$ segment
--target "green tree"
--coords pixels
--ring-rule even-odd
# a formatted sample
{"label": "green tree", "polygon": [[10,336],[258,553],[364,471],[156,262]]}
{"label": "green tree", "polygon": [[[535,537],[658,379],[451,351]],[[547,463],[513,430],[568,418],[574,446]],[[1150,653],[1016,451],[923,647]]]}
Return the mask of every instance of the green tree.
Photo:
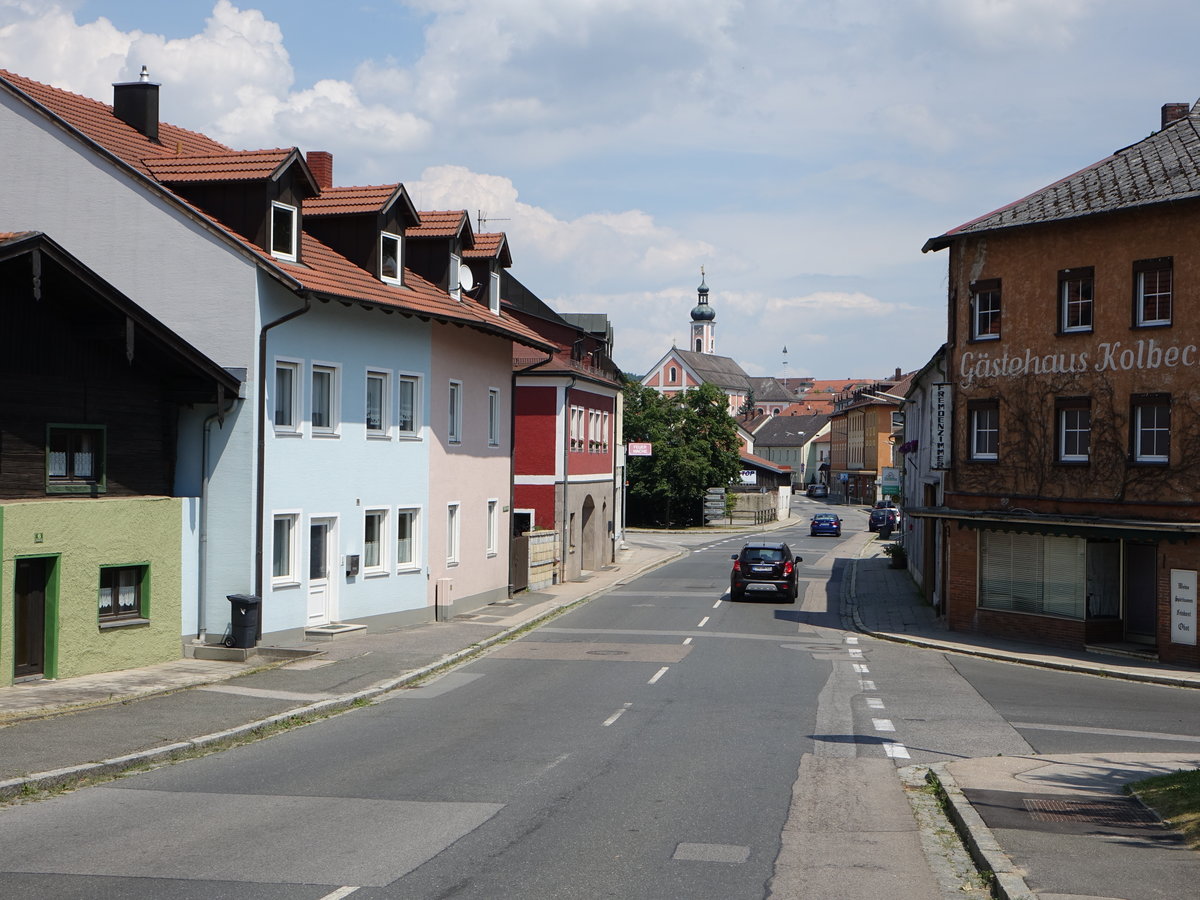
{"label": "green tree", "polygon": [[628,458],[629,517],[637,522],[669,525],[698,522],[701,517],[703,496],[709,487],[728,487],[740,473],[740,442],[735,421],[728,413],[726,396],[717,388],[706,384],[670,398],[633,381],[625,387],[624,438],[625,442],[651,442],[654,448],[653,456]]}

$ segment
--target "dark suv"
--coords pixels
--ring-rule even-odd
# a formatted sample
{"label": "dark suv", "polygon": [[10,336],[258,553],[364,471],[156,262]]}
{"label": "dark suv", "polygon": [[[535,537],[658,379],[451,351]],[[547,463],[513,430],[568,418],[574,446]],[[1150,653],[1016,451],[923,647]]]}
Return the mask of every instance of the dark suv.
{"label": "dark suv", "polygon": [[869,518],[868,527],[870,532],[877,532],[886,527],[889,527],[893,530],[898,527],[899,521],[898,511],[893,507],[877,507],[871,510]]}
{"label": "dark suv", "polygon": [[787,603],[795,602],[798,594],[796,564],[803,561],[801,557],[794,557],[787,543],[763,542],[752,542],[744,545],[740,553],[732,555],[733,563],[730,584],[730,600],[737,601],[744,599],[748,588],[756,586],[769,587],[785,594]]}

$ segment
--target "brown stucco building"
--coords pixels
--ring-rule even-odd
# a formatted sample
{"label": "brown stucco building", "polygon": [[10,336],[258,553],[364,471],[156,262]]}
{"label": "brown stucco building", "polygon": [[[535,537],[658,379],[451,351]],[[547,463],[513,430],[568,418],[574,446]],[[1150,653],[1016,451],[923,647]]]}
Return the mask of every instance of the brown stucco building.
{"label": "brown stucco building", "polygon": [[1071,647],[1105,645],[1183,665],[1198,665],[1196,588],[1200,559],[1200,234],[1200,105],[1170,104],[1164,107],[1160,131],[1036,193],[928,241],[924,250],[949,249],[948,372],[952,436],[943,506],[910,508],[908,514],[945,519],[946,607],[949,627]]}

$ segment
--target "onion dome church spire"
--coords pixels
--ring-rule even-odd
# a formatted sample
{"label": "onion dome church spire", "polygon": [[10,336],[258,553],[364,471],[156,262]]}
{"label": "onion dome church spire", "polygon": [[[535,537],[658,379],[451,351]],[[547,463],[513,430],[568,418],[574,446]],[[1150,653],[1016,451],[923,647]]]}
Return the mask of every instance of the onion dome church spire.
{"label": "onion dome church spire", "polygon": [[702,281],[698,289],[698,302],[691,312],[691,349],[696,352],[711,354],[715,354],[715,312],[709,304],[709,289],[705,282],[704,270],[701,266]]}

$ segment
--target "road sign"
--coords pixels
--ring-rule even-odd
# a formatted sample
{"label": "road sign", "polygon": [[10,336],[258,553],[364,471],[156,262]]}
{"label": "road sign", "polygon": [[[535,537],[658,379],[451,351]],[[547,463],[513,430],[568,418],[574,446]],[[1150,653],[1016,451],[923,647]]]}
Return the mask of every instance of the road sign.
{"label": "road sign", "polygon": [[632,442],[627,444],[627,455],[632,456],[637,456],[648,457],[653,455],[652,450],[652,443],[644,442]]}

